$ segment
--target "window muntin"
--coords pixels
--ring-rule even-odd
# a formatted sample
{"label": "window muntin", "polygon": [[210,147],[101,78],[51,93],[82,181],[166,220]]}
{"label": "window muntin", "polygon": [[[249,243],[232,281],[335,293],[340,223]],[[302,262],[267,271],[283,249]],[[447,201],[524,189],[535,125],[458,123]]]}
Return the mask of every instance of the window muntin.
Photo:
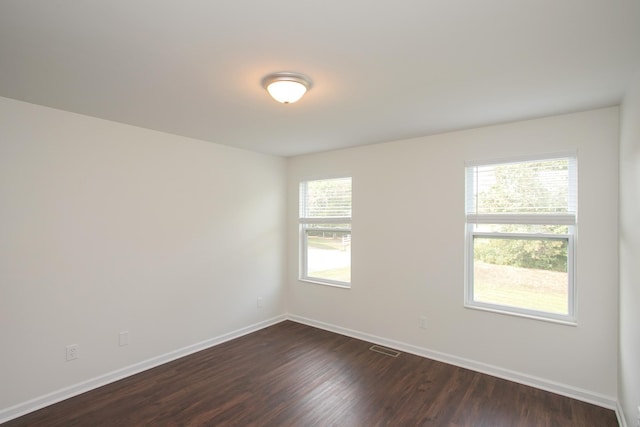
{"label": "window muntin", "polygon": [[465,306],[486,309],[546,319],[575,322],[574,283],[575,235],[577,211],[577,170],[575,157],[564,156],[509,162],[466,165],[466,196],[467,238]]}
{"label": "window muntin", "polygon": [[300,233],[301,243],[300,266],[300,279],[323,284],[350,287],[351,276],[351,177],[342,178],[306,181],[300,183]]}

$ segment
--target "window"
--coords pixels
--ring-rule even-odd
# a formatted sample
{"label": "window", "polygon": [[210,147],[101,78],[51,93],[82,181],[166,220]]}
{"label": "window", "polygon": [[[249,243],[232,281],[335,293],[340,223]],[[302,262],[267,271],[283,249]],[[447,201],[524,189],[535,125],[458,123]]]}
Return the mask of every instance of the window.
{"label": "window", "polygon": [[300,279],[317,283],[349,287],[351,280],[351,220],[352,200],[351,177],[343,178],[305,181],[300,184],[300,230],[301,246]]}
{"label": "window", "polygon": [[571,323],[575,321],[574,290],[575,237],[577,221],[577,162],[574,156],[563,156],[494,163],[466,164],[466,277],[465,306]]}

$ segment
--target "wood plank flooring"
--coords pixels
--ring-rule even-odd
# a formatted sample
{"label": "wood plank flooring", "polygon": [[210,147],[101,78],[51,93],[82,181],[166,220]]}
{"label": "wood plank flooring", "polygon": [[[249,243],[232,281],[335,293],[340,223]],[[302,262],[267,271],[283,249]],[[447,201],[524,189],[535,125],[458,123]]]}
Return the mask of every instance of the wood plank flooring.
{"label": "wood plank flooring", "polygon": [[499,427],[506,426],[590,426],[599,427],[618,426],[614,412],[600,407],[446,364],[404,353],[396,358],[370,351],[370,343],[288,321],[273,326],[97,389],[5,423],[2,427],[29,426],[347,426],[475,426]]}

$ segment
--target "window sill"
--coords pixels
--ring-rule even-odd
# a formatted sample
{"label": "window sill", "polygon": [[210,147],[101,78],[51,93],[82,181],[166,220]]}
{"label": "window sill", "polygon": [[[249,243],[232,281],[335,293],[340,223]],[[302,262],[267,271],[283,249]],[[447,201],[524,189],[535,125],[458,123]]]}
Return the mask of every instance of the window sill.
{"label": "window sill", "polygon": [[328,282],[306,278],[299,278],[298,280],[302,282],[311,283],[320,285],[333,287],[345,289],[350,289],[352,285],[348,284],[344,284]]}
{"label": "window sill", "polygon": [[538,315],[530,313],[526,313],[508,310],[495,307],[488,307],[472,304],[465,303],[464,306],[466,309],[470,309],[484,311],[498,314],[503,315],[519,317],[534,320],[547,322],[569,326],[577,327],[578,326],[577,322],[573,319],[559,319],[550,317],[546,317],[542,315]]}

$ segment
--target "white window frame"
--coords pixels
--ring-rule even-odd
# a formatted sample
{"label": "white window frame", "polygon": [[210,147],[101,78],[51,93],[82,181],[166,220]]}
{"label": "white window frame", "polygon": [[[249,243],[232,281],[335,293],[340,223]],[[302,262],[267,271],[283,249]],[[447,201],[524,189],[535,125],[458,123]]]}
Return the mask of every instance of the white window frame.
{"label": "white window frame", "polygon": [[[308,231],[314,231],[339,232],[348,233],[350,242],[352,235],[351,223],[352,221],[352,216],[314,217],[304,217],[301,213],[305,210],[303,206],[306,201],[306,196],[304,187],[308,182],[350,178],[349,179],[353,178],[349,176],[340,176],[338,177],[311,179],[301,181],[299,187],[300,206],[299,219],[300,252],[299,257],[299,280],[301,281],[324,285],[346,288],[351,288],[351,281],[347,282],[316,277],[308,275],[308,256],[307,252],[308,246]],[[310,228],[310,224],[349,224],[349,228],[320,228],[316,227]]]}
{"label": "white window frame", "polygon": [[[574,213],[563,214],[478,214],[470,213],[469,205],[473,199],[473,173],[475,167],[481,166],[563,159],[569,159],[569,187],[574,189],[573,197],[577,198],[577,157],[575,153],[557,153],[557,154],[485,161],[479,162],[466,162],[465,167],[466,227],[465,236],[465,279],[464,306],[470,308],[571,325],[576,325],[577,318],[576,289],[575,273],[576,269],[577,200],[570,202],[576,207]],[[474,297],[474,242],[476,238],[551,240],[563,240],[567,242],[568,306],[568,311],[567,315],[512,306],[476,301]],[[490,232],[475,231],[475,224],[492,224],[499,225],[512,224],[535,225],[567,225],[568,232],[564,234]]]}

